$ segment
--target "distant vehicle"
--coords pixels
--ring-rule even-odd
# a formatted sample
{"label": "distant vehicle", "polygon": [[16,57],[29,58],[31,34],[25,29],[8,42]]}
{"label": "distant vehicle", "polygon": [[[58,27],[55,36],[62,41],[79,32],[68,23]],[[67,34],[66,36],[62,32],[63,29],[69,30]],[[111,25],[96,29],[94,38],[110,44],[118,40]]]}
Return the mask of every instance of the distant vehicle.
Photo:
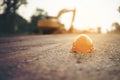
{"label": "distant vehicle", "polygon": [[62,33],[66,32],[64,24],[61,23],[59,19],[62,14],[65,13],[69,12],[73,12],[72,20],[71,25],[72,28],[74,26],[72,25],[74,20],[76,9],[69,10],[65,9],[62,9],[58,14],[56,17],[50,17],[50,16],[44,19],[38,21],[37,26],[38,24],[38,28],[40,28],[43,34],[47,34],[56,33]]}

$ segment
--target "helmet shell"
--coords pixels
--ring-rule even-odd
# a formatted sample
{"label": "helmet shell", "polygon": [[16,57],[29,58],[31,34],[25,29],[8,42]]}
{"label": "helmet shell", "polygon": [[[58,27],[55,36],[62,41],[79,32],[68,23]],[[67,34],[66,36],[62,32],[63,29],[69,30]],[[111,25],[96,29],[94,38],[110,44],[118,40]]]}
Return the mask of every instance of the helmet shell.
{"label": "helmet shell", "polygon": [[76,52],[77,53],[82,52],[83,53],[92,52],[94,50],[93,45],[92,39],[87,35],[85,34],[80,34],[74,41],[72,47],[72,51]]}

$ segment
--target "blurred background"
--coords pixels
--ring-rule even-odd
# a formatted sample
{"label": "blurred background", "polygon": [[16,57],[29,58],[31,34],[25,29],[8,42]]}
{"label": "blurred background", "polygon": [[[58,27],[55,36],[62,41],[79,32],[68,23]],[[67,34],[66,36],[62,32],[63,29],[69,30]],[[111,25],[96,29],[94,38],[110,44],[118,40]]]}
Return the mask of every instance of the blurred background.
{"label": "blurred background", "polygon": [[76,33],[120,33],[120,0],[63,0],[65,1],[59,0],[55,0],[54,2],[51,0],[0,0],[0,36],[14,34],[57,34]]}

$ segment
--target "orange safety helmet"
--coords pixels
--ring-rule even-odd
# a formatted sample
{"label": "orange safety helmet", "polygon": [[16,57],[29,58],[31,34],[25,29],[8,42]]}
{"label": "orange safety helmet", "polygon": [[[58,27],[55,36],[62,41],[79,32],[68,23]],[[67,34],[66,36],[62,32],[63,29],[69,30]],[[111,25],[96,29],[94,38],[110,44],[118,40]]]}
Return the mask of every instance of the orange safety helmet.
{"label": "orange safety helmet", "polygon": [[74,41],[72,47],[72,51],[76,52],[77,53],[82,52],[83,53],[92,52],[94,50],[93,45],[92,39],[88,36],[84,34],[80,34]]}

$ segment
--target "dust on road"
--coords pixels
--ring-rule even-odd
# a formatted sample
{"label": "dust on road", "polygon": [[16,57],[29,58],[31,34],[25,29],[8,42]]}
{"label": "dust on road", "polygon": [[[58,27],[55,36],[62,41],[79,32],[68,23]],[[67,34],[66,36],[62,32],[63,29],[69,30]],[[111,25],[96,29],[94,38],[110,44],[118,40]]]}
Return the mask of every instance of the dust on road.
{"label": "dust on road", "polygon": [[79,54],[75,54],[75,53],[71,51],[72,43],[74,39],[77,35],[69,34],[65,34],[67,35],[37,35],[21,36],[5,37],[1,37],[0,40],[0,80],[120,80],[120,35],[118,34],[88,34],[92,39],[93,40],[94,48],[95,48],[94,52],[86,54],[87,55]]}

